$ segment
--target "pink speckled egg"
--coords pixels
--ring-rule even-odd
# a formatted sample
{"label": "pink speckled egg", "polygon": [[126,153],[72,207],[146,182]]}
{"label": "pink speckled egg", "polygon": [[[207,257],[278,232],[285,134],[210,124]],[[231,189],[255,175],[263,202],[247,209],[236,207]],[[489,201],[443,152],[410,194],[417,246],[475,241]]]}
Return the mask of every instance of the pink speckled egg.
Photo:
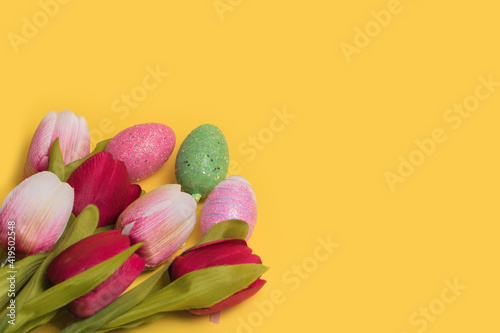
{"label": "pink speckled egg", "polygon": [[153,174],[165,163],[170,156],[175,146],[176,139],[173,130],[169,127],[163,124],[155,123],[146,123],[133,126],[122,131],[112,138],[106,147],[106,151],[112,154],[115,159],[125,163],[130,181],[137,181],[145,178]]}
{"label": "pink speckled egg", "polygon": [[248,223],[249,229],[246,240],[250,238],[256,223],[257,213],[257,206],[255,192],[247,179],[241,176],[230,176],[218,184],[210,193],[207,198],[201,211],[200,224],[202,234],[205,235],[212,226],[220,222],[232,219],[237,219],[242,220]]}

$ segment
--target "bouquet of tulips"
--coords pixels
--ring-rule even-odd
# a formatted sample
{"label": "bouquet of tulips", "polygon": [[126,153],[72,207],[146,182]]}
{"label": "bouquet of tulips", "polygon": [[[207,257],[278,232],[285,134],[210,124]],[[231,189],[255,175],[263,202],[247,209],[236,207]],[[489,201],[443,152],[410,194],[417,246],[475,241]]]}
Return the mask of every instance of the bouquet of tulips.
{"label": "bouquet of tulips", "polygon": [[[194,130],[181,145],[176,160],[176,177],[179,184],[166,184],[146,193],[136,182],[156,172],[170,156],[175,146],[175,135],[168,126],[154,123],[137,125],[121,132],[112,139],[101,142],[90,153],[90,133],[85,119],[69,111],[57,112],[52,111],[44,117],[33,136],[24,170],[24,180],[8,194],[0,209],[0,241],[2,265],[0,269],[0,332],[27,332],[48,322],[59,313],[68,311],[74,319],[62,332],[92,332],[134,327],[160,318],[165,312],[185,310],[197,315],[212,314],[236,305],[258,292],[266,282],[259,277],[268,269],[246,244],[256,222],[256,205],[255,194],[249,182],[242,176],[226,177],[228,160],[226,140],[214,125],[203,125]],[[176,256],[196,226],[197,201],[205,199],[199,220],[203,236],[196,245]],[[145,269],[156,272],[135,287],[129,288]]]}

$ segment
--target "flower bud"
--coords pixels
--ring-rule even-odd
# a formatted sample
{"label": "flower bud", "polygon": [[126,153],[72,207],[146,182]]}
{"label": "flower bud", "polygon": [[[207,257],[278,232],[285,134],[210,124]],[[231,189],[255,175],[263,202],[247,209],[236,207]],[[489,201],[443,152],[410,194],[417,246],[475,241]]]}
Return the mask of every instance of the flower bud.
{"label": "flower bud", "polygon": [[59,112],[51,111],[41,121],[32,139],[28,153],[27,161],[25,165],[24,176],[26,178],[38,172],[48,170],[50,149],[55,139],[59,138],[64,164],[66,165],[89,154],[90,150],[90,134],[86,120],[82,116],[73,114],[73,112],[67,110]]}
{"label": "flower bud", "polygon": [[0,245],[5,251],[9,246],[9,239],[8,235],[15,239],[15,249],[16,257],[21,258],[39,253],[51,251],[66,227],[73,207],[74,191],[67,183],[61,182],[57,176],[51,172],[45,171],[36,174],[26,179],[10,192],[0,209]]}
{"label": "flower bud", "polygon": [[196,222],[196,215],[195,213],[197,206],[195,199],[190,195],[181,191],[181,187],[177,184],[165,185],[145,194],[128,206],[119,217],[116,224],[116,229],[120,230],[130,237],[132,244],[144,242],[146,243],[136,252],[146,260],[146,267],[154,267],[159,265],[165,261],[183,245],[193,230]]}
{"label": "flower bud", "polygon": [[[48,268],[46,274],[49,281],[54,285],[62,282],[93,267],[102,262],[124,251],[130,247],[130,239],[116,230],[111,230],[92,235],[74,244],[66,249],[53,259]],[[67,309],[77,317],[82,318],[90,316],[94,314],[109,304],[128,288],[144,269],[144,260],[134,252],[115,273],[94,289],[83,296],[76,299],[67,305]]]}
{"label": "flower bud", "polygon": [[[248,264],[262,264],[260,257],[254,254],[245,241],[240,239],[222,239],[199,245],[186,251],[182,254],[174,259],[169,268],[169,273],[172,281],[173,281],[190,272],[214,266]],[[260,290],[267,281],[259,278],[247,287],[237,292],[231,296],[207,308],[188,310],[192,313],[198,315],[204,315],[222,311],[240,303],[252,296]]]}

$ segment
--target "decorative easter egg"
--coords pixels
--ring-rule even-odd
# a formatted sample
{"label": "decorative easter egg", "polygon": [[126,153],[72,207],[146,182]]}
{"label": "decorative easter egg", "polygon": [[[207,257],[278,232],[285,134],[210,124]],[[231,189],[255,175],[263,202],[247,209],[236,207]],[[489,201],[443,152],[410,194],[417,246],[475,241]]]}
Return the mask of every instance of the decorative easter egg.
{"label": "decorative easter egg", "polygon": [[248,223],[249,229],[246,240],[250,238],[256,223],[257,213],[257,206],[255,192],[247,179],[241,176],[231,176],[218,184],[208,196],[201,211],[200,224],[202,234],[205,235],[212,226],[220,222],[232,219],[237,219],[242,220]]}
{"label": "decorative easter egg", "polygon": [[154,123],[137,124],[122,131],[112,138],[106,147],[106,151],[112,154],[115,159],[125,163],[130,181],[137,181],[145,178],[156,172],[165,163],[172,153],[176,143],[175,135],[172,129],[164,124]]}
{"label": "decorative easter egg", "polygon": [[186,138],[181,145],[177,154],[175,166],[175,173],[177,181],[181,186],[182,190],[194,196],[197,202],[201,198],[205,198],[216,185],[225,178],[229,167],[229,156],[228,147],[224,135],[216,125],[204,124],[193,130]]}

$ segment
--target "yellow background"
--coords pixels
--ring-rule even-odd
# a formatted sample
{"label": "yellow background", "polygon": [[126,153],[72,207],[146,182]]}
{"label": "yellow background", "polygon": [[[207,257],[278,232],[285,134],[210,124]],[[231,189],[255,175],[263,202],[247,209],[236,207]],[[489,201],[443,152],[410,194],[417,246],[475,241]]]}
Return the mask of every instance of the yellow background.
{"label": "yellow background", "polygon": [[[108,138],[136,123],[161,122],[173,128],[177,137],[176,149],[191,130],[203,123],[217,124],[228,138],[233,172],[247,177],[255,188],[258,202],[258,224],[249,244],[271,269],[264,276],[268,282],[260,293],[243,304],[222,313],[220,326],[209,322],[208,317],[195,317],[185,313],[171,314],[152,324],[135,328],[129,332],[305,332],[498,332],[499,280],[499,152],[500,90],[498,86],[456,130],[442,118],[448,109],[474,95],[480,76],[500,81],[500,60],[498,6],[494,1],[402,1],[398,4],[392,1],[277,1],[221,0],[226,6],[221,18],[212,1],[149,1],[135,2],[69,1],[44,23],[41,4],[34,0],[0,4],[0,94],[1,199],[19,182],[31,138],[41,118],[50,111],[68,109],[85,117],[95,137]],[[434,128],[441,128],[448,138],[392,192],[384,173],[398,173],[399,155],[408,158],[417,148],[415,141],[429,139]],[[112,107],[112,102],[141,85],[148,69],[157,67],[170,74],[125,116]],[[174,181],[174,154],[159,172],[140,184],[147,190]],[[15,50],[9,38],[23,33],[24,19],[41,26]],[[369,44],[358,35],[358,53],[353,53],[348,63],[340,45],[355,45],[357,30],[371,28]],[[378,31],[371,12],[397,8],[389,23]],[[422,324],[409,323],[419,310],[431,307],[440,314]],[[330,255],[317,251],[319,239],[328,239],[341,245]],[[442,294],[451,299],[446,280],[466,286],[449,304],[442,301]],[[273,118],[284,110],[295,117],[283,126]],[[253,136],[262,144],[253,159],[247,151]],[[62,320],[36,331],[57,332]],[[275,294],[282,293],[279,304],[268,307]],[[190,239],[190,244],[200,238],[198,229]]]}

